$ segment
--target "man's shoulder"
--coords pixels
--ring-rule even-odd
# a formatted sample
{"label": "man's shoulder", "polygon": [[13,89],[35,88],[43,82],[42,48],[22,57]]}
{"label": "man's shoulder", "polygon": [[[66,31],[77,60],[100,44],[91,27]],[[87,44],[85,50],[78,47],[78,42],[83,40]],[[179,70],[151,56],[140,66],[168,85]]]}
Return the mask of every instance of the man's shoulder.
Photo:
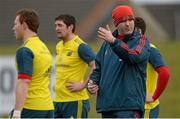
{"label": "man's shoulder", "polygon": [[16,52],[16,59],[21,59],[26,57],[30,57],[29,56],[33,58],[34,56],[34,54],[31,49],[30,49],[26,47],[20,47]]}
{"label": "man's shoulder", "polygon": [[63,41],[61,40],[57,42],[56,46],[58,46],[63,44]]}
{"label": "man's shoulder", "polygon": [[63,41],[61,40],[57,42],[59,43],[56,44],[56,49],[62,46],[63,45]]}
{"label": "man's shoulder", "polygon": [[32,50],[30,48],[22,46],[23,47],[18,48],[16,52],[16,54],[22,54],[28,52],[32,52]]}
{"label": "man's shoulder", "polygon": [[24,47],[31,49],[36,49],[38,47],[43,46],[41,45],[45,46],[43,45],[47,46],[46,45],[38,36],[34,37],[31,37],[28,41],[23,44],[23,48]]}
{"label": "man's shoulder", "polygon": [[159,54],[161,52],[159,50],[154,44],[150,43],[150,50],[151,54]]}
{"label": "man's shoulder", "polygon": [[83,43],[83,44],[87,44],[87,43],[83,41],[85,40],[83,40],[77,35],[76,34],[74,41],[74,43],[78,45],[78,46]]}
{"label": "man's shoulder", "polygon": [[153,48],[157,48],[154,44],[150,43],[150,47]]}

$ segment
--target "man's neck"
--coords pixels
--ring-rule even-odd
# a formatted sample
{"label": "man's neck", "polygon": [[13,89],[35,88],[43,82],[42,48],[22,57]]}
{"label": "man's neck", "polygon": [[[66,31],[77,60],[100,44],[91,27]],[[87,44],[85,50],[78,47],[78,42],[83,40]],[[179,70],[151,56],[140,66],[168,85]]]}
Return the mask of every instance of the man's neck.
{"label": "man's neck", "polygon": [[72,33],[70,34],[65,38],[63,40],[64,45],[65,43],[71,40],[76,36],[74,35],[76,34]]}
{"label": "man's neck", "polygon": [[25,42],[28,38],[32,37],[37,36],[37,33],[31,31],[27,31],[24,35],[23,42]]}
{"label": "man's neck", "polygon": [[132,36],[134,32],[131,34],[122,34],[118,32],[118,36],[122,39],[124,39],[128,38]]}

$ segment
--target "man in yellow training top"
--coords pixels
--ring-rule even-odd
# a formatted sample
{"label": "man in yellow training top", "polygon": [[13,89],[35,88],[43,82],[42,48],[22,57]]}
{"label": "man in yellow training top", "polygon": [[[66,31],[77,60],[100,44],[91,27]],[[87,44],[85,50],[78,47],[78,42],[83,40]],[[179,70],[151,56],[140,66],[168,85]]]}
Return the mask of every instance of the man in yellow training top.
{"label": "man in yellow training top", "polygon": [[18,49],[16,53],[16,57],[18,76],[18,80],[16,86],[16,100],[14,110],[11,114],[11,117],[16,118],[53,118],[53,113],[54,107],[49,88],[50,77],[50,73],[52,61],[52,57],[48,49],[44,43],[40,40],[37,34],[38,26],[39,28],[39,22],[38,15],[35,10],[27,9],[24,9],[17,11],[16,16],[14,23],[13,29],[15,36],[17,40],[23,42],[22,46]]}
{"label": "man in yellow training top", "polygon": [[84,78],[87,67],[87,64],[90,68],[91,73],[95,66],[94,60],[95,56],[94,54],[88,45],[77,35],[75,33],[76,22],[75,18],[71,15],[65,14],[63,15],[59,15],[59,16],[55,18],[55,28],[57,35],[57,36],[60,40],[57,45],[56,48],[57,55],[56,56],[56,79],[54,88],[55,92],[54,104],[55,108],[55,118],[87,118],[88,116],[88,112],[90,108],[89,99],[89,97],[85,88],[89,78],[87,78],[84,82]]}
{"label": "man in yellow training top", "polygon": [[[144,118],[158,118],[160,108],[159,105],[159,99],[158,99],[167,86],[170,74],[168,68],[165,64],[161,55],[159,51],[156,47],[156,46],[151,43],[150,46],[150,53],[149,62],[147,66],[147,72],[146,89],[146,93],[147,91],[146,98],[145,109]],[[135,23],[136,29],[137,31],[141,32],[142,35],[144,35],[146,30],[146,25],[144,20],[140,17],[136,17],[135,19]]]}

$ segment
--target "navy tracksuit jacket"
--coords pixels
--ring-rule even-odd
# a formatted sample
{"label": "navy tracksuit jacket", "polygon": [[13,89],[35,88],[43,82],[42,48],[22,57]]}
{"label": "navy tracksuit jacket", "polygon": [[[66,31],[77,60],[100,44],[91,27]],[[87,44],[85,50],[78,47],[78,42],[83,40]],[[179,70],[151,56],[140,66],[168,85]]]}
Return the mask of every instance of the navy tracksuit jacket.
{"label": "navy tracksuit jacket", "polygon": [[[146,82],[145,84],[146,76],[146,68],[150,53],[149,52],[150,49],[149,42],[145,37],[140,35],[138,32],[134,32],[130,37],[126,38],[123,40],[116,39],[114,43],[110,44],[106,42],[103,43],[101,48],[98,53],[95,60],[96,62],[96,67],[90,77],[91,80],[99,86],[99,90],[98,92],[96,104],[96,108],[97,112],[101,112],[127,110],[139,110],[143,112],[144,111],[144,107],[146,91]],[[117,36],[117,31],[113,34],[116,38]]]}

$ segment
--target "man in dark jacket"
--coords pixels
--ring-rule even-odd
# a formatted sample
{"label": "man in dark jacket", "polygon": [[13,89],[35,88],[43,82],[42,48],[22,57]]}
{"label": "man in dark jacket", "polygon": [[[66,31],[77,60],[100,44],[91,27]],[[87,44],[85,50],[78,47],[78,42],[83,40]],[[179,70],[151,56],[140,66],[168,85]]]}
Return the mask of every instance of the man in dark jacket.
{"label": "man in dark jacket", "polygon": [[112,16],[114,23],[117,28],[117,30],[112,34],[108,26],[106,29],[101,27],[98,30],[98,36],[105,41],[102,45],[100,50],[97,55],[95,60],[96,62],[96,67],[90,77],[90,80],[88,84],[88,89],[90,93],[95,94],[97,91],[97,97],[96,108],[97,112],[101,113],[103,118],[109,118],[107,117],[116,118],[138,118],[143,116],[143,114],[146,92],[146,82],[145,84],[146,76],[146,69],[147,63],[149,56],[149,50],[150,48],[148,40],[138,32],[134,32],[134,15],[131,7],[127,6],[117,6],[112,12]]}

